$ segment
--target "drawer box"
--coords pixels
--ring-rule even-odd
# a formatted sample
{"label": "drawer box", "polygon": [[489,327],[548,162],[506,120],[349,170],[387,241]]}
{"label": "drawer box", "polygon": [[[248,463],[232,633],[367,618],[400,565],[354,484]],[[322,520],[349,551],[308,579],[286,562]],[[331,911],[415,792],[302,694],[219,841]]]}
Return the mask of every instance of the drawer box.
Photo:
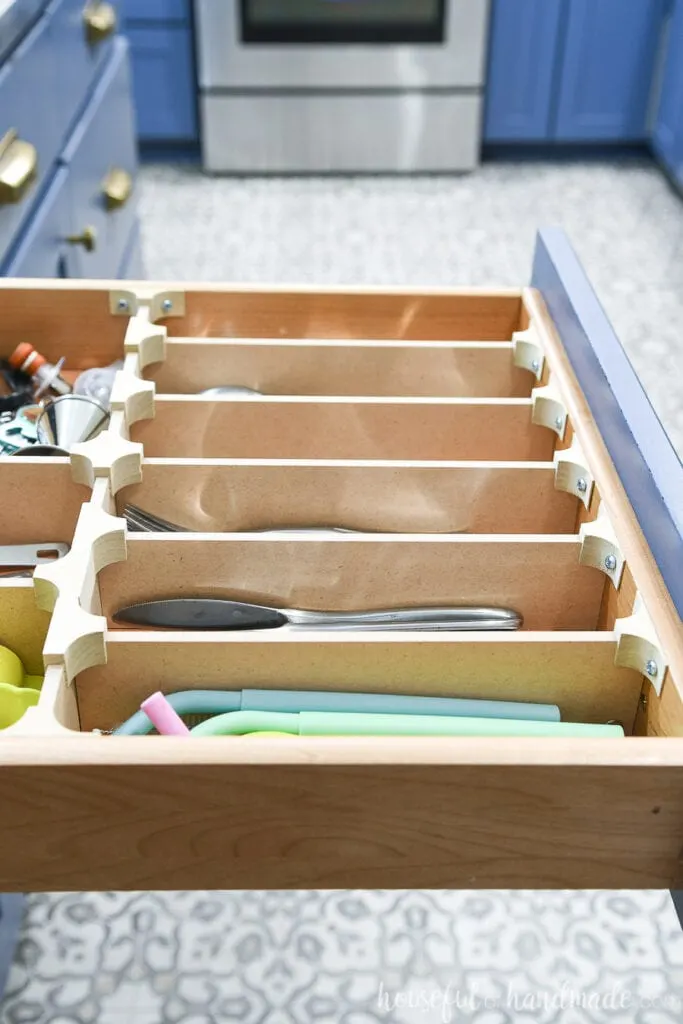
{"label": "drawer box", "polygon": [[[390,293],[175,286],[1,282],[5,332],[44,333],[42,349],[99,361],[125,352],[108,432],[71,452],[71,471],[93,490],[80,515],[70,558],[35,572],[35,597],[51,614],[43,655],[48,670],[39,705],[0,738],[0,826],[8,839],[0,856],[0,888],[11,889],[382,887],[679,887],[683,841],[683,652],[680,509],[672,499],[683,473],[631,377],[624,377],[617,343],[576,261],[559,232],[540,236],[531,288],[514,293]],[[297,338],[354,341],[499,341],[527,367],[528,397],[451,395],[391,402],[394,419],[372,423],[379,459],[365,447],[343,460],[327,453],[298,458],[274,454],[282,438],[264,430],[274,399],[222,400],[156,394],[151,379],[173,355],[173,339],[242,338]],[[126,719],[153,690],[249,688],[324,689],[557,702],[566,721],[622,723],[625,738],[593,739],[322,737],[134,737],[103,735]],[[110,617],[123,603],[197,592],[321,609],[470,601],[510,604],[525,615],[524,629],[511,633],[209,632],[120,628]],[[253,430],[270,439],[268,455],[206,458],[204,438],[218,407],[233,409],[232,430],[251,409]],[[323,401],[312,392],[291,403],[289,428],[333,435],[378,398]],[[266,536],[253,531],[310,514],[319,524],[333,519],[368,532],[331,538]],[[130,501],[191,529],[179,534],[129,534],[119,515]],[[510,408],[524,410],[528,437],[543,437],[545,453],[506,463]],[[427,409],[449,409],[476,407],[480,418],[423,426]],[[144,431],[162,421],[157,443],[175,429],[168,456],[150,454]],[[655,490],[634,489],[647,453]],[[397,452],[393,436],[412,438],[414,460]],[[445,462],[437,456],[446,447],[461,450],[461,462]],[[486,454],[475,450],[486,428]],[[182,420],[174,429],[168,407]]]}

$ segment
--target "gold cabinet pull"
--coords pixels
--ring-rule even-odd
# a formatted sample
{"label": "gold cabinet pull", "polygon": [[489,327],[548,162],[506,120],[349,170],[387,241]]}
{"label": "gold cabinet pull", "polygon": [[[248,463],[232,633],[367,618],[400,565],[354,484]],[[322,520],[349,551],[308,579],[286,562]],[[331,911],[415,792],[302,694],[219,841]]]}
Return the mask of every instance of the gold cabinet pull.
{"label": "gold cabinet pull", "polygon": [[94,227],[87,225],[80,234],[72,235],[66,237],[66,241],[73,245],[82,245],[86,251],[90,252],[95,251],[97,239],[97,234]]}
{"label": "gold cabinet pull", "polygon": [[102,190],[106,208],[111,211],[124,206],[132,194],[133,188],[133,178],[129,172],[121,168],[113,168],[107,174],[102,184]]}
{"label": "gold cabinet pull", "polygon": [[0,205],[19,202],[24,196],[37,174],[37,150],[32,144],[19,138],[16,129],[9,129],[0,140]]}
{"label": "gold cabinet pull", "polygon": [[94,45],[104,40],[116,31],[117,23],[116,10],[112,4],[98,0],[91,0],[84,9],[83,16],[86,38],[89,44]]}

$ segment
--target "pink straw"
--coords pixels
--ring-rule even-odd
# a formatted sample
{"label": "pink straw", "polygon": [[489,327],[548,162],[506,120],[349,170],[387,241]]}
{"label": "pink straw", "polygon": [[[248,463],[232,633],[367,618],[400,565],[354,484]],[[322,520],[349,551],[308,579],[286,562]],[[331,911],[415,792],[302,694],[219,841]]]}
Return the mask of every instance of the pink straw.
{"label": "pink straw", "polygon": [[141,704],[141,708],[161,735],[190,736],[190,731],[165,697],[161,692],[156,692],[149,697]]}

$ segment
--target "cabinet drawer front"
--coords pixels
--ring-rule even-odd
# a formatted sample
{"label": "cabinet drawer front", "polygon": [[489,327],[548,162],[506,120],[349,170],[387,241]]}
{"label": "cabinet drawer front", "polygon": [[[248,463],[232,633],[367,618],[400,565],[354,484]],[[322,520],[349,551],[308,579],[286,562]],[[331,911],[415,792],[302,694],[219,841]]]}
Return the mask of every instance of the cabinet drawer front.
{"label": "cabinet drawer front", "polygon": [[89,31],[87,23],[88,10],[95,8],[90,0],[62,0],[52,19],[51,32],[56,64],[56,72],[60,102],[50,106],[52,116],[57,118],[62,138],[66,137],[67,132],[86,103],[89,91],[98,72],[111,54],[115,29],[99,38]]}
{"label": "cabinet drawer front", "polygon": [[88,229],[93,230],[94,248],[90,252],[79,242],[68,246],[67,263],[70,277],[113,277],[121,263],[126,245],[135,221],[135,192],[118,208],[108,210],[104,187],[105,178],[114,169],[125,171],[134,179],[137,161],[132,109],[130,99],[130,84],[127,43],[119,38],[114,42],[112,58],[105,70],[95,94],[63,155],[69,169],[70,214],[71,220],[69,235],[79,237]]}
{"label": "cabinet drawer front", "polygon": [[194,71],[192,53],[192,37],[189,28],[172,25],[147,28],[131,27],[128,31],[132,52],[135,97],[139,136],[144,141],[167,141],[190,142],[197,138],[197,121]]}
{"label": "cabinet drawer front", "polygon": [[65,240],[69,227],[68,198],[68,171],[64,168],[59,168],[44,198],[23,235],[21,242],[6,271],[8,277],[50,278],[64,276],[64,264],[67,246]]}
{"label": "cabinet drawer front", "polygon": [[60,128],[54,115],[61,102],[59,95],[55,94],[56,72],[56,55],[52,42],[49,16],[45,16],[33,29],[0,72],[0,139],[11,129],[16,130],[19,138],[35,147],[37,154],[37,175],[16,202],[0,202],[0,264],[22,224],[26,221],[56,158],[61,140]]}

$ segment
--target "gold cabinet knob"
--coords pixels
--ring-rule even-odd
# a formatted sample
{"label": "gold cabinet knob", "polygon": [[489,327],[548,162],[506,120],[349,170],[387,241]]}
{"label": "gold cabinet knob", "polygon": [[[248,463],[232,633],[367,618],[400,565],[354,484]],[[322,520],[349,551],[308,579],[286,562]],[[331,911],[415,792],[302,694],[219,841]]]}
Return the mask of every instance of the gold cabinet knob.
{"label": "gold cabinet knob", "polygon": [[32,144],[19,138],[16,129],[10,129],[0,140],[0,205],[19,202],[24,196],[37,174],[37,150]]}
{"label": "gold cabinet knob", "polygon": [[96,247],[97,237],[96,231],[94,227],[87,225],[80,234],[67,236],[66,241],[73,245],[82,245],[85,250],[89,252],[94,251]]}
{"label": "gold cabinet knob", "polygon": [[111,211],[124,206],[132,194],[133,188],[133,179],[130,173],[121,168],[113,168],[107,174],[102,184],[102,191],[106,208]]}
{"label": "gold cabinet knob", "polygon": [[94,45],[104,40],[115,32],[117,24],[116,10],[112,4],[98,0],[91,0],[84,9],[83,16],[86,38],[89,44]]}

